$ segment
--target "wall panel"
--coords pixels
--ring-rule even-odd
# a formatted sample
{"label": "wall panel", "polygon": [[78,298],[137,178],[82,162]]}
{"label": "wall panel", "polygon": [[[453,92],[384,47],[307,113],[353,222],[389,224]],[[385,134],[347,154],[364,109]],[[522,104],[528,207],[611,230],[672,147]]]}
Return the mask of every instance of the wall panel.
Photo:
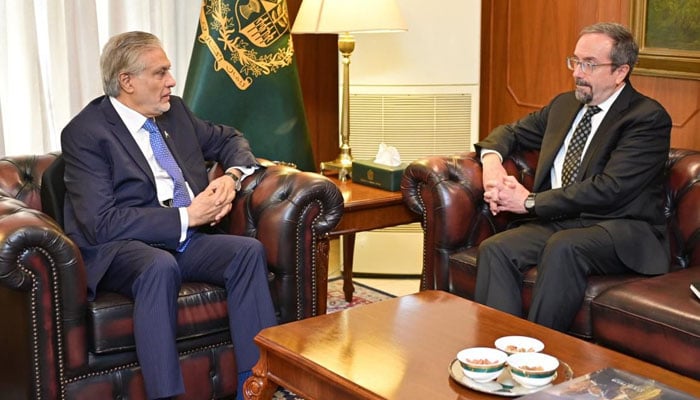
{"label": "wall panel", "polygon": [[[294,44],[308,124],[314,158],[317,165],[322,161],[335,159],[338,153],[339,144],[338,133],[339,110],[338,89],[339,84],[338,75],[338,60],[337,35],[319,35],[306,34],[302,35],[293,35]],[[294,21],[302,0],[287,0],[290,16],[290,20]]]}

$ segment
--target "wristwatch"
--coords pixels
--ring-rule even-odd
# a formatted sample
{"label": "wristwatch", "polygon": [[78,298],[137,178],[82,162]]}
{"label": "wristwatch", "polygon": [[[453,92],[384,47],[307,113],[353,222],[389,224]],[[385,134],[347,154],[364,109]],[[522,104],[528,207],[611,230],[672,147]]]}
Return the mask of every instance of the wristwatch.
{"label": "wristwatch", "polygon": [[228,176],[232,179],[233,179],[235,186],[235,191],[237,192],[241,190],[241,181],[239,177],[235,174],[231,172],[225,172],[224,175]]}
{"label": "wristwatch", "polygon": [[524,202],[524,207],[528,213],[528,214],[533,215],[535,215],[535,201],[536,193],[530,193],[526,198]]}

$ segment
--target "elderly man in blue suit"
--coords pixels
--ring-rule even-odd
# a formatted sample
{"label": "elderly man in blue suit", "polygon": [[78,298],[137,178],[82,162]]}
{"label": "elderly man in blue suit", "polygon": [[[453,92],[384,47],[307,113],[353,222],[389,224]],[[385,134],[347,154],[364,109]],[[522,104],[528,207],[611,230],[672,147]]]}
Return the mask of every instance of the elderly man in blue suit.
{"label": "elderly man in blue suit", "polygon": [[[242,178],[259,167],[244,137],[235,129],[200,120],[191,113],[179,98],[170,93],[176,82],[170,72],[171,65],[157,37],[145,32],[128,32],[111,38],[104,48],[100,61],[105,95],[90,102],[63,130],[61,140],[65,166],[66,201],[65,210],[65,230],[80,248],[87,270],[89,297],[101,289],[117,292],[134,299],[134,328],[137,354],[149,398],[169,398],[185,392],[175,341],[178,291],[182,281],[205,281],[226,287],[230,325],[238,369],[239,387],[260,355],[252,339],[262,329],[277,323],[267,281],[267,264],[261,243],[252,238],[206,232],[229,212]],[[226,169],[226,175],[209,182],[204,160],[216,160]]]}
{"label": "elderly man in blue suit", "polygon": [[[537,264],[538,272],[528,319],[563,332],[569,328],[583,300],[588,276],[629,273],[662,274],[668,271],[669,250],[663,213],[664,195],[664,169],[670,146],[671,118],[659,103],[639,93],[632,87],[629,78],[638,56],[638,47],[629,31],[617,23],[599,23],[582,29],[573,54],[565,61],[573,76],[576,90],[558,95],[545,107],[512,124],[500,126],[476,146],[482,158],[483,167],[484,197],[493,214],[509,212],[525,215],[522,225],[493,236],[480,244],[475,299],[480,302],[515,315],[522,315],[521,289],[524,271]],[[540,150],[532,193],[506,173],[501,163],[512,151],[529,149]]]}

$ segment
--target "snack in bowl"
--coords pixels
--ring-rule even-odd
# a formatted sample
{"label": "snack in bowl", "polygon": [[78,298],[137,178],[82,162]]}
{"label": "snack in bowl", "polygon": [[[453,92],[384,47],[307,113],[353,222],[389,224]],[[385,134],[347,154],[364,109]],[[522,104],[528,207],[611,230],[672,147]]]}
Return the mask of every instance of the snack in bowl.
{"label": "snack in bowl", "polygon": [[484,347],[472,347],[460,351],[457,355],[458,360],[466,377],[481,383],[490,381],[497,378],[501,374],[505,367],[505,363],[508,355],[502,351],[494,348]]}
{"label": "snack in bowl", "polygon": [[516,382],[525,387],[532,388],[548,385],[556,376],[556,372],[559,366],[558,359],[548,354],[535,352],[523,352],[510,355],[507,359],[508,367],[512,377]]}
{"label": "snack in bowl", "polygon": [[509,354],[512,354],[524,352],[541,352],[544,348],[544,343],[537,339],[525,336],[505,336],[496,340],[494,344],[499,349]]}

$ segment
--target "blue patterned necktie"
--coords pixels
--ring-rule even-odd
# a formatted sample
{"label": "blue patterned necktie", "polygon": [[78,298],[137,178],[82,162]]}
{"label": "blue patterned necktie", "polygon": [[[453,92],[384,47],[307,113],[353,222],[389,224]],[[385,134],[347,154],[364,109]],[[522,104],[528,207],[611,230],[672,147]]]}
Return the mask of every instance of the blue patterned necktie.
{"label": "blue patterned necktie", "polygon": [[591,132],[591,117],[602,110],[597,106],[590,106],[579,123],[569,143],[566,153],[563,166],[562,175],[562,187],[568,186],[574,182],[578,174],[583,151],[588,137]]}
{"label": "blue patterned necktie", "polygon": [[192,203],[186,186],[184,177],[181,170],[165,142],[157,126],[152,119],[147,119],[143,126],[145,130],[149,132],[151,146],[157,162],[170,176],[173,181],[174,186],[173,203],[173,207],[187,207]]}
{"label": "blue patterned necktie", "polygon": [[[174,187],[173,199],[172,203],[173,207],[188,207],[191,203],[191,199],[188,192],[183,174],[181,170],[165,142],[155,122],[151,119],[147,119],[143,126],[144,129],[149,132],[150,142],[155,158],[158,163],[170,176],[173,181]],[[192,229],[188,229],[187,237],[176,250],[180,252],[184,251],[191,237]]]}

